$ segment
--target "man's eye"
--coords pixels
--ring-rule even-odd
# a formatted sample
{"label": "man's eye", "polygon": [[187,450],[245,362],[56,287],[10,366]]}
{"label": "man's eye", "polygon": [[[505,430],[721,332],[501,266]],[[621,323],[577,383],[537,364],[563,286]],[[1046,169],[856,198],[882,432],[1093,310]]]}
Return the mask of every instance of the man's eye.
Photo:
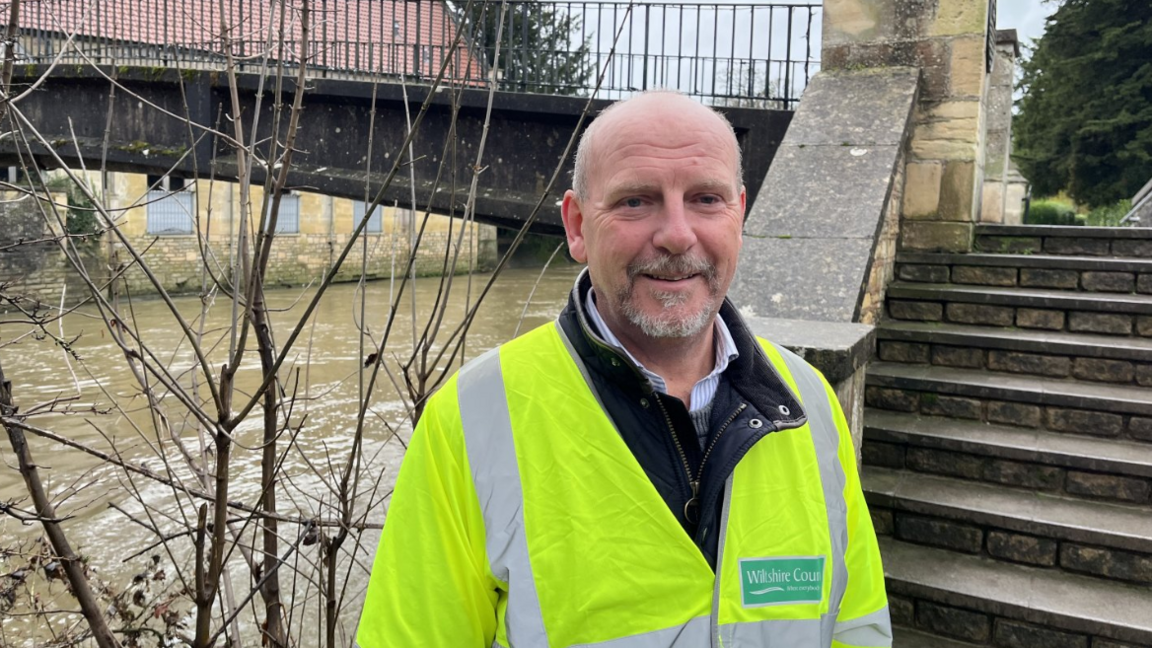
{"label": "man's eye", "polygon": [[626,207],[633,208],[638,208],[643,205],[643,201],[639,198],[628,198],[623,201],[623,203]]}
{"label": "man's eye", "polygon": [[718,196],[712,195],[703,195],[698,200],[702,203],[708,205],[716,204],[722,202]]}

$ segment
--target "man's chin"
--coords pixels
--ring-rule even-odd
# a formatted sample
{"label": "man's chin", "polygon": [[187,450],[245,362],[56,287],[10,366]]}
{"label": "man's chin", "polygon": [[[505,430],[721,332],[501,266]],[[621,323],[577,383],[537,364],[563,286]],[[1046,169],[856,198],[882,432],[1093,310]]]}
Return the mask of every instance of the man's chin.
{"label": "man's chin", "polygon": [[704,308],[693,312],[681,313],[670,313],[667,308],[659,311],[626,309],[625,314],[630,322],[648,337],[662,339],[673,339],[694,337],[703,331],[712,319],[710,309]]}

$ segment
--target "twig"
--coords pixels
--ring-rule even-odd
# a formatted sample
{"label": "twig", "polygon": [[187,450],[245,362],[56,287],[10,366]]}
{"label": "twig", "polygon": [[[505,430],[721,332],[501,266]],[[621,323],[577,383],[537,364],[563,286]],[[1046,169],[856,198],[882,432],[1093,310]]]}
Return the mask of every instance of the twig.
{"label": "twig", "polygon": [[60,524],[56,521],[57,515],[40,479],[37,466],[32,456],[22,429],[8,423],[8,417],[16,411],[11,396],[11,384],[5,377],[0,366],[0,413],[14,453],[17,458],[22,476],[46,535],[62,565],[73,594],[77,601],[98,645],[102,648],[119,648],[119,643],[109,629],[84,572],[84,566],[74,552]]}
{"label": "twig", "polygon": [[520,329],[527,315],[528,310],[535,293],[552,262],[557,255],[566,245],[566,241],[561,241],[550,255],[540,272],[527,298],[519,320],[513,335],[514,338],[519,335]]}

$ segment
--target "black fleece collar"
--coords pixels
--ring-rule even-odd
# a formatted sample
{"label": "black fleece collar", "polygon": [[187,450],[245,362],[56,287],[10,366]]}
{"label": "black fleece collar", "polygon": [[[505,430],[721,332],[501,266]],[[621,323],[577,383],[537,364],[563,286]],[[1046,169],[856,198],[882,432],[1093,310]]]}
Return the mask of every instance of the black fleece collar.
{"label": "black fleece collar", "polygon": [[[798,427],[806,422],[807,416],[801,404],[767,358],[762,348],[733,304],[726,297],[720,308],[720,315],[728,327],[740,356],[729,364],[723,375],[735,391],[772,424],[773,429],[780,430]],[[577,324],[581,335],[571,337],[576,350],[590,367],[613,382],[621,389],[638,389],[647,396],[655,390],[651,383],[628,358],[605,342],[584,309],[586,296],[592,286],[589,273],[586,267],[576,279],[567,304],[560,316],[561,324]],[[564,326],[571,333],[572,326]]]}

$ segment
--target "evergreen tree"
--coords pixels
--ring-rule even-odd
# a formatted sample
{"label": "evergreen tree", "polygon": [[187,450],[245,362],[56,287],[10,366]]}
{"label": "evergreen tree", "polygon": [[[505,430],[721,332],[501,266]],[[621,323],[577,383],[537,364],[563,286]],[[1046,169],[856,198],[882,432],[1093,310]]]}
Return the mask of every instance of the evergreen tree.
{"label": "evergreen tree", "polygon": [[1048,19],[1044,35],[1036,41],[1028,58],[1022,62],[1021,97],[1013,123],[1014,157],[1037,195],[1051,195],[1065,189],[1076,201],[1095,207],[1131,197],[1152,175],[1152,3],[1148,0],[1046,0],[1060,5]]}
{"label": "evergreen tree", "polygon": [[[503,21],[499,57],[496,62],[496,42],[501,13],[501,2],[497,0],[474,0],[462,21],[475,51],[482,51],[488,69],[497,68],[500,90],[557,94],[579,94],[592,80],[592,67],[588,36],[580,43],[581,17],[557,8],[557,3],[535,0],[508,2]],[[462,0],[456,4],[460,12],[465,12],[466,3]]]}

